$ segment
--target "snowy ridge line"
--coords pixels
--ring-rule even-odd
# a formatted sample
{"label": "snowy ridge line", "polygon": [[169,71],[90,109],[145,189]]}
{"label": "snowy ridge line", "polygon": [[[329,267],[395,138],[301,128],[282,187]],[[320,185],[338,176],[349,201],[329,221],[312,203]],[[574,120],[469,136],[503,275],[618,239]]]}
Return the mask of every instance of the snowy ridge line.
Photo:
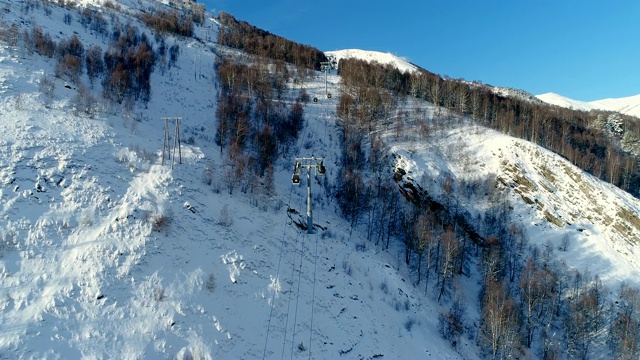
{"label": "snowy ridge line", "polygon": [[340,59],[347,59],[354,58],[364,60],[370,62],[376,62],[384,65],[389,64],[393,65],[402,72],[415,72],[420,70],[420,68],[404,59],[390,53],[386,53],[375,51],[371,51],[356,49],[347,49],[343,50],[327,51],[324,53],[329,57],[335,59],[336,63],[339,63]]}
{"label": "snowy ridge line", "polygon": [[595,110],[601,110],[617,112],[635,117],[640,118],[640,94],[632,96],[620,98],[612,98],[586,102],[572,99],[563,96],[555,93],[546,93],[544,94],[536,95],[537,98],[547,103],[567,108],[586,111]]}

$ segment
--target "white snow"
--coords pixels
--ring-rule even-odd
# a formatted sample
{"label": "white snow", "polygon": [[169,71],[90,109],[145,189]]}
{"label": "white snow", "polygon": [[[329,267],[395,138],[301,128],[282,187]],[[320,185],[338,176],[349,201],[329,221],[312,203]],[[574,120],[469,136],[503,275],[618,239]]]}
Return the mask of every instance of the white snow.
{"label": "white snow", "polygon": [[619,112],[625,114],[634,116],[640,118],[640,94],[638,95],[620,98],[611,98],[589,102],[592,105],[597,108],[602,109]]}
{"label": "white snow", "polygon": [[[622,213],[633,214],[637,220],[640,215],[640,201],[627,193],[588,174],[556,155],[535,145],[485,128],[461,124],[451,129],[434,135],[427,141],[420,143],[395,143],[391,150],[400,156],[398,166],[408,171],[408,176],[418,180],[426,175],[428,179],[441,178],[443,171],[451,174],[457,182],[482,182],[488,179],[491,185],[496,182],[509,189],[511,194],[508,199],[514,206],[514,221],[524,226],[532,244],[542,248],[551,247],[555,253],[570,268],[597,275],[614,291],[624,282],[638,286],[640,273],[640,250],[640,229],[623,218]],[[491,203],[486,197],[480,196],[476,198],[464,199],[463,206],[474,214],[482,214]],[[440,193],[439,184],[429,181],[424,184],[434,194]],[[561,226],[554,225],[546,219],[545,212],[561,221]],[[558,250],[564,237],[568,238],[569,246],[566,252]],[[527,179],[518,182],[517,178]]]}
{"label": "white snow", "polygon": [[640,118],[640,95],[618,98],[611,98],[587,102],[571,99],[555,93],[548,93],[535,96],[539,99],[550,104],[573,109],[587,111],[595,109],[618,112]]}
{"label": "white snow", "polygon": [[[415,274],[404,265],[402,244],[393,244],[387,252],[367,241],[363,232],[338,217],[335,204],[320,184],[314,182],[314,223],[329,229],[308,236],[291,222],[303,220],[307,188],[291,186],[291,159],[280,159],[276,168],[276,195],[270,198],[244,194],[237,188],[229,195],[222,179],[225,169],[218,147],[214,145],[216,92],[212,43],[168,37],[167,43],[179,42],[181,54],[177,65],[161,77],[159,69],[152,75],[152,98],[147,107],[137,106],[127,115],[120,109],[103,110],[94,118],[74,116],[70,100],[76,92],[57,79],[54,99],[48,100],[37,90],[40,76],[53,73],[55,61],[24,54],[24,49],[0,48],[0,324],[0,358],[200,358],[204,359],[307,358],[386,358],[479,359],[475,339],[463,337],[455,350],[437,332],[437,316],[444,306],[414,284]],[[448,171],[458,180],[501,176],[508,185],[513,179],[512,167],[536,185],[536,201],[565,223],[561,229],[548,223],[539,208],[527,204],[515,189],[510,196],[515,208],[514,220],[523,224],[535,245],[556,247],[565,234],[571,238],[568,252],[556,252],[570,268],[596,270],[612,289],[622,281],[634,283],[638,277],[637,242],[619,232],[627,223],[617,215],[622,209],[639,216],[638,200],[581,172],[560,158],[531,144],[484,129],[463,124],[432,132],[428,141],[394,139],[391,130],[384,136],[399,162],[416,180],[426,173],[432,183]],[[325,156],[329,181],[335,180],[339,147],[334,104],[340,93],[338,76],[328,75],[333,99],[324,99],[324,74],[319,73],[303,87],[321,101],[304,106],[307,123],[293,156]],[[57,38],[68,38],[76,31],[84,44],[108,45],[79,26],[76,16],[70,27],[61,23],[65,10],[53,5],[50,17],[41,9],[32,10],[28,16]],[[180,116],[182,139],[182,164],[161,165],[160,157],[164,135],[162,116]],[[480,215],[489,200],[474,197],[462,205]],[[22,17],[19,2],[3,1],[12,11],[3,18],[9,23]],[[476,278],[460,278],[460,286],[472,295],[477,289]],[[209,166],[217,177],[212,186],[203,183],[203,170]],[[371,60],[401,62],[390,54],[377,53]],[[470,307],[468,323],[477,322],[477,308]],[[422,102],[425,117],[433,117],[434,108]],[[197,37],[206,38],[205,27],[196,29]],[[283,98],[295,98],[298,90],[290,90]],[[639,229],[628,227],[637,240]],[[436,183],[429,189],[438,196]],[[552,181],[542,167],[555,175]],[[231,219],[222,219],[226,208]],[[93,91],[99,99],[100,85]]]}
{"label": "white snow", "polygon": [[[147,107],[137,105],[128,115],[119,107],[106,107],[93,118],[74,116],[70,100],[77,92],[58,79],[53,99],[47,99],[37,90],[40,76],[53,73],[55,60],[26,56],[24,49],[0,48],[0,77],[3,89],[0,95],[0,204],[0,355],[10,358],[165,358],[240,359],[293,357],[298,358],[370,358],[376,355],[403,358],[474,359],[477,351],[472,339],[461,342],[459,353],[437,334],[436,325],[440,306],[412,285],[412,276],[403,265],[400,247],[383,253],[336,215],[335,206],[320,185],[314,186],[314,222],[330,230],[310,237],[291,223],[302,219],[307,189],[290,185],[291,159],[281,159],[277,165],[277,193],[273,198],[255,197],[236,190],[230,196],[221,178],[226,169],[214,143],[216,90],[211,43],[167,37],[168,45],[178,42],[182,51],[177,65],[162,76],[157,68],[152,77],[152,98]],[[305,106],[307,125],[293,156],[320,155],[337,161],[338,134],[335,128],[335,102],[324,98],[324,76],[319,75],[305,86],[310,95],[323,100]],[[61,22],[67,10],[52,4],[50,17],[41,8],[29,11],[29,17],[58,40],[68,38],[75,32],[86,47],[95,42],[104,48],[108,45],[79,26],[77,13],[68,27]],[[160,165],[164,116],[181,116],[181,138],[193,140],[182,144],[182,164]],[[3,2],[12,10],[4,18],[9,22],[22,16],[20,2]],[[203,170],[210,165],[216,176],[213,186],[203,183]],[[219,215],[226,205],[232,221],[223,224]],[[331,74],[328,83],[338,95],[337,77]],[[196,35],[206,39],[205,27],[196,29]],[[327,165],[328,177],[335,177],[336,169]],[[100,99],[100,85],[96,83],[95,96]],[[131,18],[131,22],[143,30],[143,25]],[[293,89],[285,98],[298,96]]]}
{"label": "white snow", "polygon": [[414,72],[418,70],[418,67],[407,60],[394,54],[381,52],[356,49],[347,49],[343,50],[327,51],[324,53],[329,57],[334,57],[337,63],[342,59],[349,59],[353,58],[371,62],[376,62],[383,65],[390,64],[396,67],[402,72]]}

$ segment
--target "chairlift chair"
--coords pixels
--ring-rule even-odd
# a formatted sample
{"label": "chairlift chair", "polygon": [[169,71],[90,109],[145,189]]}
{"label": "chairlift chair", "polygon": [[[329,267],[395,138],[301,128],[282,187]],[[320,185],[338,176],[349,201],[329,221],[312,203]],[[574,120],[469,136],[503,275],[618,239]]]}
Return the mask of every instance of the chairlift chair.
{"label": "chairlift chair", "polygon": [[292,184],[295,185],[299,185],[301,180],[300,179],[300,175],[295,173],[294,173],[292,177]]}
{"label": "chairlift chair", "polygon": [[323,162],[324,161],[320,161],[318,165],[317,171],[318,175],[324,176],[326,172],[326,169]]}
{"label": "chairlift chair", "polygon": [[301,181],[300,175],[301,175],[300,167],[300,163],[299,162],[295,162],[297,163],[294,166],[294,172],[292,176],[292,184],[295,185],[299,185]]}

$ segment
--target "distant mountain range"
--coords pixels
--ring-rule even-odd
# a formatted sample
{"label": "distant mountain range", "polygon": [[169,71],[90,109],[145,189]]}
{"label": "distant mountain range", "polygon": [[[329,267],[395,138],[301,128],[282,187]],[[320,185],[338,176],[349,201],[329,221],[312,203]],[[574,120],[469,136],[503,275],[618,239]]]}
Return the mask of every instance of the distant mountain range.
{"label": "distant mountain range", "polygon": [[572,108],[578,110],[590,111],[591,110],[596,109],[619,112],[625,114],[637,117],[640,117],[640,95],[614,99],[612,98],[588,102],[581,101],[568,98],[555,93],[545,93],[547,94],[536,95],[537,98],[547,103],[563,107]]}

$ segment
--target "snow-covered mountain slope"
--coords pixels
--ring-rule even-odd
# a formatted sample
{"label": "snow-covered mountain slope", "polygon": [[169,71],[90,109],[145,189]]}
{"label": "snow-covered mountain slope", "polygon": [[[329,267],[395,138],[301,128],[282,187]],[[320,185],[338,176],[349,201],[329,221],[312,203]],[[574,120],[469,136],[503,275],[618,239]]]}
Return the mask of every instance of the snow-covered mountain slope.
{"label": "snow-covered mountain slope", "polygon": [[612,98],[588,102],[592,105],[597,108],[613,111],[619,112],[625,114],[634,116],[640,118],[640,94],[633,96],[627,97],[614,99]]}
{"label": "snow-covered mountain slope", "polygon": [[[391,151],[397,154],[397,167],[407,170],[407,176],[416,180],[441,178],[446,174],[452,174],[455,183],[468,184],[480,195],[462,196],[463,206],[474,216],[482,216],[490,206],[495,206],[495,188],[507,190],[510,195],[504,198],[513,209],[512,221],[524,225],[532,245],[553,250],[569,269],[576,269],[599,276],[610,289],[617,289],[622,282],[638,286],[640,271],[640,202],[627,193],[588,174],[558,156],[531,143],[504,135],[488,129],[463,124],[434,134],[427,141],[393,143]],[[428,180],[420,184],[437,196],[442,192],[440,184]]]}
{"label": "snow-covered mountain slope", "polygon": [[589,103],[590,102],[585,102],[568,98],[555,93],[545,93],[547,94],[536,95],[537,98],[549,104],[556,105],[562,107],[578,110],[589,111],[597,108]]}
{"label": "snow-covered mountain slope", "polygon": [[[214,141],[216,94],[213,43],[167,36],[167,43],[180,45],[179,62],[162,76],[158,69],[152,76],[152,96],[148,106],[136,105],[130,111],[100,101],[100,110],[94,117],[74,116],[73,101],[77,89],[56,78],[52,98],[42,95],[38,85],[43,75],[53,73],[56,61],[35,55],[29,56],[20,48],[0,47],[0,199],[0,358],[164,358],[193,359],[318,358],[404,358],[475,359],[478,352],[473,340],[462,339],[456,351],[436,333],[440,305],[414,287],[397,246],[383,253],[336,215],[335,206],[320,185],[314,187],[314,220],[326,230],[310,237],[294,225],[305,209],[306,188],[291,186],[291,159],[281,159],[277,165],[276,194],[269,198],[242,193],[238,188],[229,195],[224,162]],[[325,155],[334,164],[338,151],[334,101],[306,105],[307,124],[293,155]],[[50,15],[41,7],[29,10],[29,18],[60,41],[76,33],[84,45],[108,46],[104,40],[82,28],[74,11],[50,4]],[[160,163],[164,133],[162,117],[181,116],[182,164]],[[310,95],[322,98],[325,78],[304,84]],[[24,15],[14,1],[4,19],[11,23]],[[120,18],[150,33],[137,19]],[[339,95],[336,76],[329,77],[333,92]],[[283,96],[287,100],[298,96],[298,86]],[[205,40],[206,27],[196,28],[196,36]],[[73,14],[70,26],[61,22],[66,12]],[[98,82],[92,92],[100,100],[101,87]],[[327,165],[328,177],[336,177],[336,169]]]}
{"label": "snow-covered mountain slope", "polygon": [[545,93],[547,94],[536,95],[537,98],[547,103],[563,107],[572,108],[578,110],[589,111],[595,109],[618,112],[640,118],[640,95],[614,99],[612,98],[588,102],[571,99],[554,93]]}
{"label": "snow-covered mountain slope", "polygon": [[[157,68],[151,78],[152,94],[147,107],[139,104],[130,109],[100,101],[100,111],[92,117],[74,115],[75,87],[55,78],[55,92],[47,98],[38,87],[43,75],[53,73],[55,60],[27,54],[24,48],[0,47],[0,252],[0,358],[102,358],[253,359],[257,358],[374,359],[480,359],[473,330],[460,339],[455,350],[437,332],[438,315],[447,305],[413,284],[416,275],[404,265],[404,248],[396,241],[386,251],[368,241],[360,226],[353,228],[337,215],[335,202],[322,184],[313,179],[314,223],[323,228],[311,236],[294,225],[303,220],[307,188],[291,186],[291,157],[276,162],[275,195],[267,196],[241,192],[214,142],[217,82],[213,69],[215,57],[209,21],[195,30],[198,39],[167,37],[167,45],[180,45],[180,59],[163,75]],[[493,185],[511,189],[514,222],[523,223],[534,245],[557,247],[568,237],[567,252],[558,252],[569,268],[596,270],[612,289],[622,281],[634,283],[637,277],[638,202],[627,194],[591,178],[553,154],[531,145],[479,127],[449,126],[457,120],[452,116],[433,128],[426,142],[414,135],[399,139],[391,127],[382,134],[398,162],[389,166],[403,167],[414,180],[429,175],[422,184],[438,197],[441,174],[452,173],[456,180],[476,181],[490,193]],[[332,100],[324,98],[324,76],[320,73],[303,85],[292,83],[282,97],[286,103],[298,96],[301,85],[320,102],[305,105],[305,127],[290,156],[325,156],[329,183],[335,183],[340,147],[334,108],[340,92],[338,76],[328,75]],[[3,14],[6,23],[37,24],[60,41],[76,33],[84,45],[108,46],[106,41],[80,26],[75,11],[49,4],[51,13],[35,7],[25,14],[18,2],[0,1],[11,10]],[[168,155],[162,165],[163,117],[181,117],[182,163]],[[472,275],[460,278],[458,286],[469,294],[467,325],[472,328],[478,324],[478,279]],[[491,199],[460,196],[461,205],[480,217]],[[432,120],[435,109],[428,102],[410,105]],[[113,14],[149,33],[136,19]],[[73,14],[70,26],[61,23],[66,12]],[[100,100],[101,85],[97,82],[91,93]],[[138,1],[126,0],[132,12]]]}
{"label": "snow-covered mountain slope", "polygon": [[[348,59],[353,58],[363,60],[369,62],[376,62],[382,64],[389,64],[394,66],[402,72],[415,72],[421,69],[414,64],[409,62],[405,59],[394,54],[356,49],[347,49],[345,50],[328,51],[324,53],[330,58],[338,62],[343,58]],[[470,86],[488,86],[494,92],[502,96],[516,98],[526,101],[539,102],[542,101],[535,96],[523,90],[504,87],[496,87],[488,85],[478,84],[469,82]]]}
{"label": "snow-covered mountain slope", "polygon": [[342,58],[347,59],[354,58],[371,62],[376,62],[384,65],[389,64],[393,65],[401,71],[404,72],[413,72],[418,70],[417,66],[400,57],[390,53],[386,53],[375,51],[371,51],[356,49],[346,49],[344,50],[326,51],[325,53],[327,57],[334,58],[338,63]]}

